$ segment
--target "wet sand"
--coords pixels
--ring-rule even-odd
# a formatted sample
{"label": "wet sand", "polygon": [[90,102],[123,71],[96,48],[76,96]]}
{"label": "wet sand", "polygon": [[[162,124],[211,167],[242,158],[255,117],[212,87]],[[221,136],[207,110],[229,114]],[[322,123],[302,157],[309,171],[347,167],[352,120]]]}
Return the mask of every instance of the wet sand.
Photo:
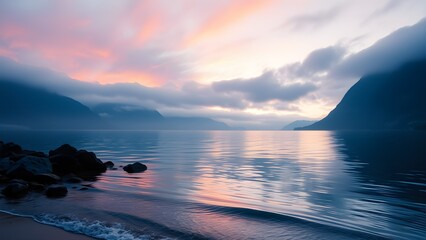
{"label": "wet sand", "polygon": [[6,240],[44,240],[49,239],[72,240],[91,240],[95,239],[83,235],[67,232],[59,228],[47,225],[41,224],[37,222],[30,218],[22,217],[11,215],[4,213],[0,213],[0,238]]}

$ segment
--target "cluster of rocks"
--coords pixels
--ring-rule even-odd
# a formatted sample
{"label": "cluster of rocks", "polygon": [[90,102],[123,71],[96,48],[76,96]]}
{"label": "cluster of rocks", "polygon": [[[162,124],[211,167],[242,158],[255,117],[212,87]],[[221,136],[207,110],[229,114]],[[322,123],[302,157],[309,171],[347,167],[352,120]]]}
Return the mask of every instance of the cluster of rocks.
{"label": "cluster of rocks", "polygon": [[[11,198],[18,198],[24,196],[31,191],[40,192],[49,197],[62,197],[67,195],[68,191],[64,183],[80,183],[85,180],[95,180],[97,175],[103,173],[108,169],[115,170],[114,164],[110,161],[104,163],[96,157],[95,153],[84,150],[79,150],[72,146],[65,144],[51,151],[47,154],[41,152],[22,149],[19,145],[12,143],[4,143],[0,141],[0,183],[7,184],[1,192],[5,196]],[[138,162],[123,167],[123,170],[129,173],[143,172],[147,169],[146,165]],[[88,188],[84,187],[79,190],[85,190]]]}

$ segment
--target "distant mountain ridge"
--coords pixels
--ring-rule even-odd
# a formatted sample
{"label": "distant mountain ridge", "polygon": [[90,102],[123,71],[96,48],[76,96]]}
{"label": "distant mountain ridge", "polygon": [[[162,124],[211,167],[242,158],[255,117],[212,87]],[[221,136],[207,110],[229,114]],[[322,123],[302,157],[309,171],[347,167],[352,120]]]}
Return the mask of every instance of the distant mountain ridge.
{"label": "distant mountain ridge", "polygon": [[125,104],[107,103],[103,103],[92,108],[92,110],[98,114],[115,128],[129,130],[226,130],[231,129],[225,123],[219,122],[209,118],[197,117],[165,117],[157,111],[152,109],[142,108],[137,106]]}
{"label": "distant mountain ridge", "polygon": [[13,79],[0,79],[0,124],[5,126],[9,125],[26,127],[36,129],[97,129],[106,128],[107,124],[96,114],[91,111],[88,107],[73,99],[54,93],[49,92],[45,90],[13,82]]}
{"label": "distant mountain ridge", "polygon": [[124,104],[110,103],[100,104],[91,109],[74,99],[39,88],[20,83],[13,82],[13,79],[0,79],[0,128],[5,129],[111,129],[134,130],[226,130],[231,129],[226,124],[208,118],[196,117],[164,117],[158,111]]}
{"label": "distant mountain ridge", "polygon": [[341,130],[396,129],[409,129],[418,124],[426,122],[426,60],[418,60],[406,64],[392,72],[371,75],[363,77],[352,87],[349,90],[339,104],[323,119],[309,126],[300,128],[297,130]]}
{"label": "distant mountain ridge", "polygon": [[281,130],[296,130],[294,129],[299,128],[311,125],[317,121],[315,120],[296,120],[284,126]]}

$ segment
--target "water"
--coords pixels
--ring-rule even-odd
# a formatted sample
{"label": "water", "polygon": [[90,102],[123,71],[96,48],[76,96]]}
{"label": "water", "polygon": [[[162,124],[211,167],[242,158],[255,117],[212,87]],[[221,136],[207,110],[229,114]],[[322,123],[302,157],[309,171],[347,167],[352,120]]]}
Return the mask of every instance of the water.
{"label": "water", "polygon": [[140,161],[148,165],[148,171],[138,174],[128,174],[120,169],[108,171],[91,184],[92,188],[86,191],[71,188],[79,185],[68,185],[70,191],[67,197],[60,199],[48,199],[39,194],[32,194],[18,201],[0,199],[0,209],[17,214],[30,215],[38,221],[103,239],[377,239],[383,238],[398,239],[426,239],[426,132],[361,132],[221,131],[143,131],[137,132],[105,131],[58,132],[4,131],[0,133],[0,140],[17,142],[27,149],[47,151],[65,143],[95,152],[103,161],[112,161],[118,166]]}

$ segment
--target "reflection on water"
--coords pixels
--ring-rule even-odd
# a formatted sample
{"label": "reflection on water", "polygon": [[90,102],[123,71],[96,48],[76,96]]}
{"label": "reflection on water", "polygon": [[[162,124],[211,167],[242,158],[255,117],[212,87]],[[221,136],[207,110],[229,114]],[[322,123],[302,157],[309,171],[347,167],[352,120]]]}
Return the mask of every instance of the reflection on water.
{"label": "reflection on water", "polygon": [[[227,239],[260,238],[264,237],[285,239],[293,237],[299,239],[315,236],[319,239],[329,239],[333,237],[328,229],[306,224],[298,225],[296,220],[288,221],[287,216],[321,224],[360,231],[377,235],[405,239],[421,239],[426,233],[426,147],[426,132],[300,132],[220,131],[164,131],[120,132],[110,131],[98,132],[84,131],[80,132],[4,132],[0,134],[0,139],[17,142],[27,148],[46,151],[66,142],[76,146],[96,152],[103,161],[111,160],[119,166],[136,161],[143,161],[150,169],[142,174],[130,175],[121,170],[109,171],[93,184],[96,189],[88,193],[74,192],[60,202],[62,210],[68,206],[77,212],[76,208],[84,206],[84,214],[105,218],[112,215],[95,211],[111,211],[114,220],[138,226],[143,218],[144,225],[148,221],[179,232],[189,232],[195,236]],[[334,239],[343,239],[349,235],[335,233]],[[77,200],[80,196],[93,198],[90,202]],[[34,200],[36,206],[44,206],[42,201]],[[62,212],[59,207],[48,211]],[[21,206],[21,211],[32,211]],[[355,238],[360,236],[348,234]]]}

